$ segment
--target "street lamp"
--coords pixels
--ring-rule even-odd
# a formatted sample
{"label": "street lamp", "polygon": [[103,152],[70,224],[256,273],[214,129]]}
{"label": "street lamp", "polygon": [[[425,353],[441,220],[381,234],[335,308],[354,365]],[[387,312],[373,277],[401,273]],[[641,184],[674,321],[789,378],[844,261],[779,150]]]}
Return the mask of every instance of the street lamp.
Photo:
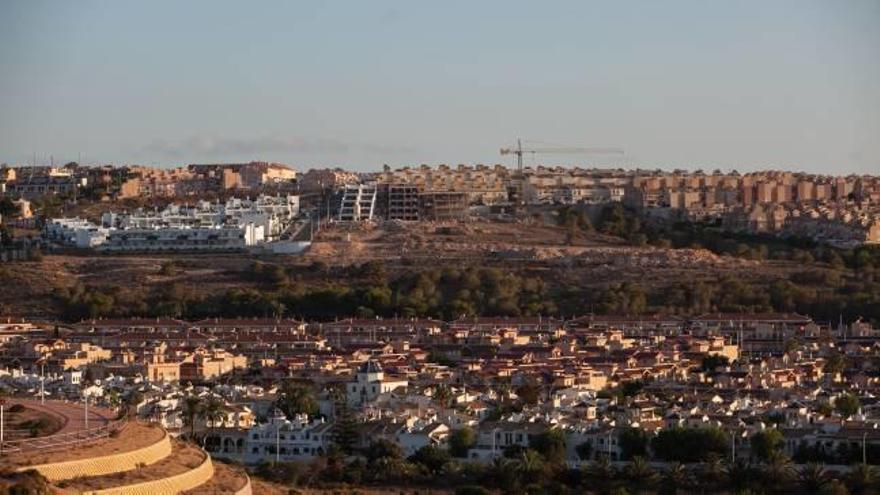
{"label": "street lamp", "polygon": [[279,461],[280,457],[280,426],[276,426],[276,440],[275,459],[276,465]]}
{"label": "street lamp", "polygon": [[6,400],[5,398],[0,398],[0,454],[2,454],[3,445],[5,437],[4,434],[5,433],[4,426],[4,408]]}
{"label": "street lamp", "polygon": [[44,372],[45,364],[45,360],[41,358],[40,363],[41,370],[40,385],[40,394],[41,404],[45,404],[45,394],[44,387],[45,377]]}
{"label": "street lamp", "polygon": [[731,464],[735,463],[736,459],[736,435],[735,437],[736,432],[735,430],[731,430],[730,435],[731,433]]}

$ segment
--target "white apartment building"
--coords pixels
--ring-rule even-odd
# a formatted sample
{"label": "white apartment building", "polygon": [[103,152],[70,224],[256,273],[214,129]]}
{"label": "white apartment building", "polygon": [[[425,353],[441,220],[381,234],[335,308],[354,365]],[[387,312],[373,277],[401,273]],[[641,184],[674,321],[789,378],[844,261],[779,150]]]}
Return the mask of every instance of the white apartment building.
{"label": "white apartment building", "polygon": [[322,419],[310,420],[307,415],[298,415],[289,421],[281,410],[275,409],[267,423],[257,425],[243,431],[225,431],[228,429],[209,430],[209,451],[213,457],[230,459],[250,464],[255,464],[277,460],[285,462],[309,459],[324,454],[333,442],[332,433],[332,425]]}
{"label": "white apartment building", "polygon": [[242,249],[278,239],[292,224],[299,212],[299,197],[290,195],[281,197],[261,196],[254,200],[233,198],[224,203],[214,203],[200,201],[193,205],[171,205],[160,211],[139,209],[129,214],[104,213],[100,227],[80,218],[62,218],[50,220],[45,229],[46,238],[61,244],[104,251],[180,251],[203,250],[218,251]]}

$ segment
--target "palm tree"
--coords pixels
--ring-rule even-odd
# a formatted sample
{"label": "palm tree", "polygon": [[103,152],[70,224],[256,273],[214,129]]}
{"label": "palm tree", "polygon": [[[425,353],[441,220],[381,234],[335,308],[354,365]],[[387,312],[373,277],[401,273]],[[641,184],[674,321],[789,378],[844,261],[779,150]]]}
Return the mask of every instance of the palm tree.
{"label": "palm tree", "polygon": [[448,385],[441,384],[435,387],[434,392],[434,398],[436,402],[444,408],[448,408],[452,398],[452,391]]}
{"label": "palm tree", "polygon": [[544,468],[544,463],[539,453],[530,449],[528,449],[523,451],[517,460],[516,469],[527,481],[538,481],[536,478],[540,475]]}
{"label": "palm tree", "polygon": [[878,478],[876,469],[869,465],[865,464],[859,464],[850,472],[846,479],[847,485],[852,495],[861,495],[873,492],[871,490],[877,486]]}
{"label": "palm tree", "polygon": [[503,457],[498,457],[493,459],[492,463],[489,469],[490,478],[495,486],[506,490],[513,490],[517,482],[517,471],[518,467],[515,462]]}
{"label": "palm tree", "polygon": [[510,382],[506,380],[496,380],[493,387],[496,393],[499,402],[505,402],[509,399],[511,388]]}
{"label": "palm tree", "polygon": [[184,401],[182,411],[184,423],[190,427],[190,438],[194,437],[194,431],[196,420],[197,418],[201,417],[203,408],[203,402],[201,398],[195,395],[188,395]]}
{"label": "palm tree", "polygon": [[729,481],[729,485],[733,493],[752,492],[756,485],[756,480],[759,474],[753,466],[742,461],[739,461],[727,467],[724,474]]}
{"label": "palm tree", "polygon": [[726,474],[725,465],[723,459],[715,453],[709,455],[699,471],[700,484],[709,489],[715,490],[724,484],[726,479]]}
{"label": "palm tree", "polygon": [[786,456],[780,452],[773,451],[768,457],[762,468],[763,479],[768,491],[784,491],[793,480],[795,471],[791,460]]}
{"label": "palm tree", "polygon": [[658,475],[644,458],[640,456],[635,456],[629,464],[626,469],[625,475],[633,489],[633,492],[638,494],[650,488],[653,484],[657,482]]}
{"label": "palm tree", "polygon": [[679,489],[685,487],[689,482],[689,474],[685,466],[680,463],[675,462],[665,471],[662,477],[660,493],[669,494],[674,494],[678,493]]}
{"label": "palm tree", "polygon": [[213,427],[218,422],[222,422],[226,416],[225,406],[221,400],[212,397],[204,403],[201,412],[201,416]]}
{"label": "palm tree", "polygon": [[276,401],[276,405],[288,418],[292,418],[295,414],[306,414],[310,416],[316,415],[320,409],[311,387],[289,381],[285,381],[279,389],[279,396]]}
{"label": "palm tree", "polygon": [[123,404],[124,415],[127,417],[136,416],[137,412],[137,406],[143,401],[144,397],[142,393],[136,390],[132,390],[126,395],[124,399]]}
{"label": "palm tree", "polygon": [[613,465],[607,457],[601,457],[600,459],[593,463],[587,468],[586,477],[590,482],[593,485],[606,488],[610,488],[617,476],[617,471]]}
{"label": "palm tree", "polygon": [[799,486],[803,489],[805,493],[817,493],[829,484],[832,480],[831,476],[827,472],[824,467],[816,463],[809,463],[800,470],[797,477]]}

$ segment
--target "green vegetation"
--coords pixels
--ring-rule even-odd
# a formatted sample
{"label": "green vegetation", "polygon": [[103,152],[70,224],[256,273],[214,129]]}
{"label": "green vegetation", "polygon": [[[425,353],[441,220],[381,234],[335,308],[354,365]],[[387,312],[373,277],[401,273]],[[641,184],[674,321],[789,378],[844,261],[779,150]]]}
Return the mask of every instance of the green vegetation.
{"label": "green vegetation", "polygon": [[689,447],[701,454],[688,456],[700,462],[687,464],[671,460],[663,467],[653,467],[645,456],[635,455],[623,466],[613,464],[605,457],[576,468],[568,467],[559,455],[565,448],[564,438],[550,431],[538,438],[531,448],[512,449],[503,457],[487,462],[458,460],[443,448],[432,445],[423,447],[407,459],[396,442],[377,438],[355,456],[345,457],[339,449],[331,451],[309,463],[266,463],[256,468],[253,474],[282,484],[292,489],[306,487],[345,491],[353,486],[430,488],[454,490],[456,494],[602,493],[626,493],[874,493],[880,480],[874,467],[858,464],[848,474],[833,474],[818,464],[810,463],[796,469],[791,460],[775,450],[757,464],[741,462],[728,464],[723,455],[716,452],[706,454],[698,442],[705,441],[710,449],[721,448],[718,432],[699,428],[691,433],[678,429],[669,439],[688,442],[679,451]]}
{"label": "green vegetation", "polygon": [[450,451],[453,456],[460,458],[462,458],[466,456],[469,449],[473,448],[476,444],[477,438],[475,431],[469,427],[464,427],[453,432],[450,436],[449,441]]}
{"label": "green vegetation", "polygon": [[652,440],[652,449],[656,456],[665,461],[687,463],[705,461],[711,455],[725,456],[729,449],[728,437],[723,430],[716,428],[686,428],[677,427],[663,430]]}
{"label": "green vegetation", "polygon": [[860,405],[859,399],[854,394],[846,393],[838,397],[834,402],[835,410],[844,418],[848,418],[854,415],[859,411]]}
{"label": "green vegetation", "polygon": [[319,407],[312,388],[306,385],[297,383],[290,380],[286,380],[282,384],[278,392],[278,398],[275,405],[290,419],[299,414],[305,414],[311,417],[318,415]]}
{"label": "green vegetation", "polygon": [[729,360],[726,356],[718,355],[708,355],[702,358],[701,365],[701,369],[705,372],[713,373],[718,368],[725,367],[729,365]]}
{"label": "green vegetation", "polygon": [[753,454],[758,458],[765,461],[781,451],[784,441],[784,436],[778,429],[769,429],[764,431],[759,432],[752,436],[751,441],[751,446]]}
{"label": "green vegetation", "polygon": [[[693,315],[711,312],[801,312],[822,321],[851,320],[861,317],[880,325],[880,248],[867,246],[851,250],[838,250],[801,240],[731,233],[709,224],[649,224],[618,203],[605,208],[595,228],[601,232],[657,246],[706,248],[720,255],[750,259],[783,260],[798,262],[798,269],[776,270],[775,265],[741,274],[714,277],[628,281],[601,286],[572,284],[562,276],[565,267],[524,265],[510,268],[479,266],[400,267],[394,272],[378,260],[347,267],[332,267],[319,262],[307,267],[288,267],[258,260],[236,276],[252,284],[208,293],[190,290],[184,284],[186,268],[169,262],[160,267],[160,275],[175,276],[146,290],[114,286],[74,286],[55,293],[64,317],[70,320],[95,317],[166,316],[193,319],[208,317],[290,316],[316,320],[349,317],[432,317],[450,320],[463,316],[568,316],[588,313],[615,314],[659,313]],[[593,228],[584,214],[573,209],[561,209],[559,221],[581,233]]]}

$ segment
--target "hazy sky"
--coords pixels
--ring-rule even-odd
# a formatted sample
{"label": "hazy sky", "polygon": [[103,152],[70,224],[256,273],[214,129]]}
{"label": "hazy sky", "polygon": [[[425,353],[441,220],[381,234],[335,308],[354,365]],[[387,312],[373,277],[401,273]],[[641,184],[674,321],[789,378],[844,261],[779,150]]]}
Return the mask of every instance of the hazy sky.
{"label": "hazy sky", "polygon": [[[356,1],[312,2],[274,1],[0,1],[0,162],[26,163],[35,151],[39,161],[76,159],[80,152],[85,161],[177,165],[195,162],[267,159],[303,167],[339,165],[365,170],[417,163],[513,163],[497,150],[519,137],[574,146],[619,146],[627,151],[626,163],[643,166],[755,169],[773,167],[832,173],[880,171],[880,0],[640,1]],[[543,155],[541,163],[600,165],[609,159],[574,155]]]}

